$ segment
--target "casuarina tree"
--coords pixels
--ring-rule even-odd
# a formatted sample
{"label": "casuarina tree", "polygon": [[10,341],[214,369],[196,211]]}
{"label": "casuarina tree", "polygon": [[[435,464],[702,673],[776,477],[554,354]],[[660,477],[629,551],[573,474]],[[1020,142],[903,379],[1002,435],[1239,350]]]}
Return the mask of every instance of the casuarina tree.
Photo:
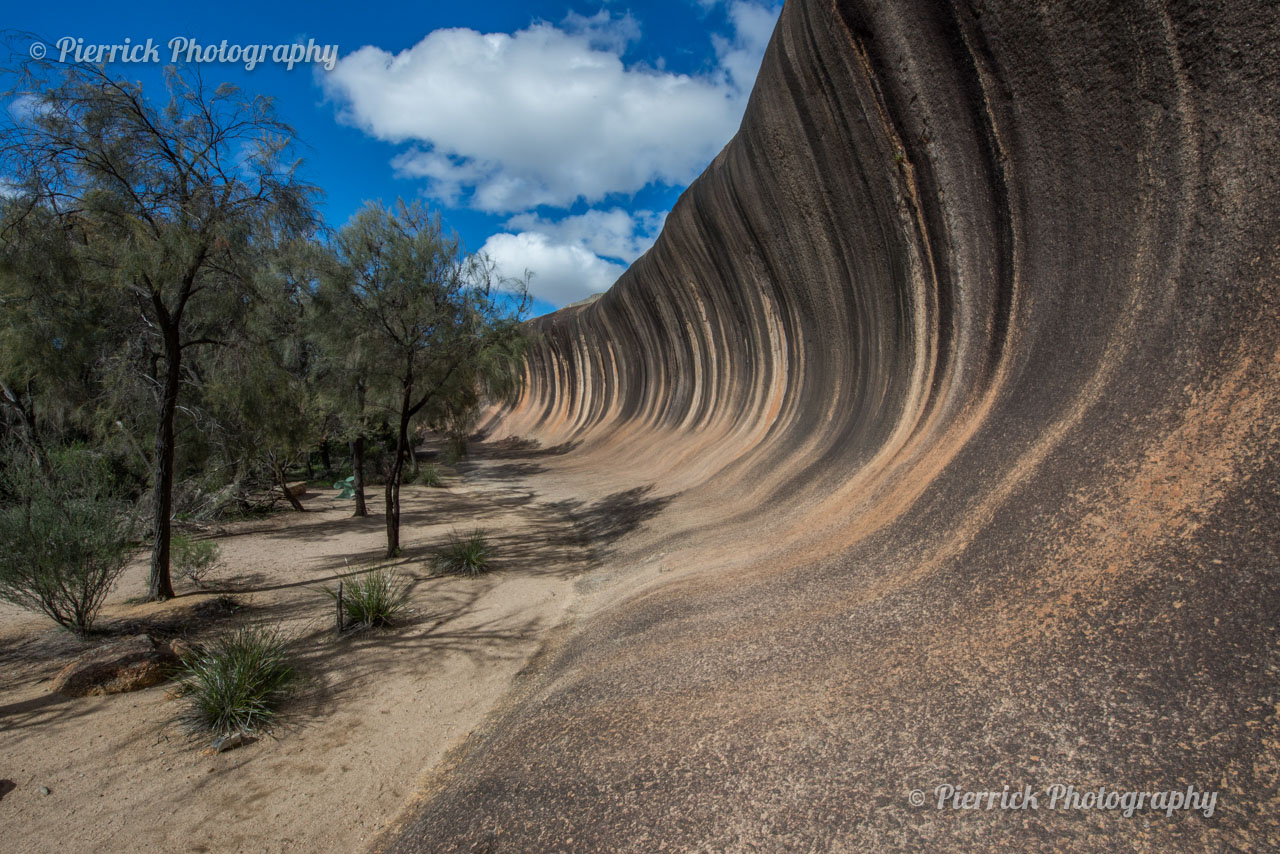
{"label": "casuarina tree", "polygon": [[76,229],[81,270],[93,288],[108,289],[136,318],[135,342],[148,353],[146,377],[156,409],[152,441],[152,550],[148,598],[165,599],[173,595],[169,566],[175,449],[175,420],[186,384],[197,379],[183,369],[191,349],[222,345],[253,304],[254,271],[267,246],[308,235],[314,227],[313,190],[298,178],[291,129],[277,118],[268,98],[245,96],[232,85],[207,88],[196,71],[169,69],[164,103],[151,102],[137,84],[111,76],[103,66],[35,62],[25,68],[15,103],[0,130],[0,166],[21,206]]}
{"label": "casuarina tree", "polygon": [[500,279],[488,258],[466,253],[457,237],[446,232],[438,215],[433,216],[422,204],[398,202],[393,208],[375,203],[366,205],[334,238],[336,262],[317,299],[320,310],[347,321],[349,332],[342,339],[361,349],[359,362],[369,374],[358,390],[371,403],[381,406],[394,432],[395,446],[388,460],[385,489],[387,556],[395,556],[400,551],[400,483],[416,426],[454,401],[472,401],[479,390],[510,383],[525,335],[520,321],[530,305],[525,282]]}

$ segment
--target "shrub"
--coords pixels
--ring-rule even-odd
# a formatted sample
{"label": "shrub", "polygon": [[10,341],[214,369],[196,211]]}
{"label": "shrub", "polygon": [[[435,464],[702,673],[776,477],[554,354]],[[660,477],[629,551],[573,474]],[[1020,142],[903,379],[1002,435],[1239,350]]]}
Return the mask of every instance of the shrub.
{"label": "shrub", "polygon": [[131,556],[134,525],[105,461],[82,448],[55,454],[44,470],[27,458],[10,459],[3,488],[9,499],[0,509],[0,598],[27,609],[41,612],[83,638],[89,633],[97,613]]}
{"label": "shrub", "polygon": [[[352,576],[344,581],[342,602],[345,627],[354,629],[387,626],[392,624],[397,616],[408,604],[410,582],[404,575],[388,568],[379,568],[369,572]],[[325,588],[324,592],[336,600],[337,589]]]}
{"label": "shrub", "polygon": [[198,587],[202,586],[206,575],[217,563],[220,556],[220,547],[211,540],[195,540],[184,534],[176,534],[171,537],[171,559],[173,567],[179,576],[187,578],[194,585]]}
{"label": "shrub", "polygon": [[452,466],[467,456],[469,448],[466,436],[452,436],[447,441],[444,451],[444,459],[447,464]]}
{"label": "shrub", "polygon": [[434,465],[428,464],[423,464],[415,481],[420,485],[439,488],[443,486],[443,480],[438,469]]}
{"label": "shrub", "polygon": [[180,691],[186,702],[183,719],[194,732],[207,731],[222,735],[268,729],[277,717],[279,707],[296,683],[297,673],[289,661],[286,642],[277,630],[259,627],[242,627],[234,632],[220,637],[202,648],[193,650],[183,661],[179,679]]}
{"label": "shrub", "polygon": [[436,570],[441,573],[477,576],[490,570],[492,555],[486,532],[480,528],[463,535],[453,534],[448,543],[435,554],[434,563]]}

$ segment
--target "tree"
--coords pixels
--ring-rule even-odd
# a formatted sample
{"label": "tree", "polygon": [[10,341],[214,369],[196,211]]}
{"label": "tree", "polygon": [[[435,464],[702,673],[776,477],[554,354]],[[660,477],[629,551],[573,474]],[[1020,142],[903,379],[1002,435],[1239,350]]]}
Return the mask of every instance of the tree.
{"label": "tree", "polygon": [[329,247],[320,266],[328,272],[308,315],[308,336],[319,356],[320,364],[317,373],[318,394],[333,422],[335,434],[347,442],[352,466],[352,483],[355,508],[353,517],[368,516],[365,488],[366,451],[369,435],[374,426],[368,399],[368,382],[373,369],[371,361],[376,351],[371,338],[373,331],[356,325],[346,308],[351,298],[349,271],[343,270],[335,250]]}
{"label": "tree", "polygon": [[82,269],[85,223],[82,218],[59,218],[28,200],[14,198],[0,200],[0,413],[40,469],[49,472],[47,442],[68,431],[84,439],[92,427],[105,358],[121,346],[128,322],[118,300],[91,284],[91,275]]}
{"label": "tree", "polygon": [[323,423],[315,385],[316,352],[306,333],[304,322],[315,281],[316,259],[324,256],[313,242],[300,240],[273,248],[257,265],[253,303],[235,340],[215,350],[209,366],[205,398],[212,431],[220,445],[222,459],[237,466],[239,477],[257,485],[270,484],[297,512],[305,509],[288,487],[287,476],[290,469],[307,458]]}
{"label": "tree", "polygon": [[400,550],[400,482],[410,451],[411,428],[451,400],[475,395],[479,388],[509,383],[525,336],[520,322],[530,303],[525,283],[500,279],[487,257],[466,254],[456,235],[446,234],[438,214],[434,217],[421,204],[398,201],[393,209],[377,203],[368,204],[335,236],[336,266],[319,295],[320,308],[334,319],[346,318],[347,340],[361,349],[361,363],[367,373],[363,388],[370,401],[378,401],[388,414],[396,439],[385,475],[387,555],[393,558]]}
{"label": "tree", "polygon": [[91,271],[94,285],[123,298],[138,320],[136,332],[151,369],[147,377],[156,410],[152,455],[153,541],[148,598],[172,598],[169,559],[175,452],[175,420],[184,383],[184,360],[191,348],[220,345],[252,304],[253,265],[266,245],[312,233],[314,190],[297,177],[297,162],[289,159],[294,132],[275,116],[269,98],[246,97],[227,83],[209,92],[196,71],[167,70],[168,103],[159,107],[147,100],[138,84],[111,77],[103,67],[33,63],[25,68],[18,94],[27,106],[0,129],[0,173],[10,176],[28,208],[60,221],[80,223],[84,243],[77,247],[83,270]]}

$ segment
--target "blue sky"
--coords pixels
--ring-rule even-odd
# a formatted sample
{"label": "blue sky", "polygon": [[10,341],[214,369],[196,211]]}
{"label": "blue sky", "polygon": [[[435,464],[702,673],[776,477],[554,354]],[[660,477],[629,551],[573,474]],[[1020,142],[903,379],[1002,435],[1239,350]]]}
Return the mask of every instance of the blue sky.
{"label": "blue sky", "polygon": [[[26,4],[6,15],[5,28],[32,34],[56,55],[56,41],[63,36],[104,44],[155,41],[165,62],[170,39],[182,35],[206,44],[336,43],[339,59],[331,71],[307,65],[204,63],[205,78],[275,97],[279,114],[299,131],[307,178],[325,190],[324,215],[339,226],[367,199],[424,198],[460,233],[469,249],[487,251],[508,275],[530,270],[537,314],[603,290],[651,244],[676,197],[734,134],[780,5],[771,0],[645,0],[633,3],[476,0],[470,4],[426,2],[359,5],[350,2],[181,4],[155,2]],[[162,63],[110,65],[159,96]],[[23,50],[31,40],[24,35],[13,46]]]}

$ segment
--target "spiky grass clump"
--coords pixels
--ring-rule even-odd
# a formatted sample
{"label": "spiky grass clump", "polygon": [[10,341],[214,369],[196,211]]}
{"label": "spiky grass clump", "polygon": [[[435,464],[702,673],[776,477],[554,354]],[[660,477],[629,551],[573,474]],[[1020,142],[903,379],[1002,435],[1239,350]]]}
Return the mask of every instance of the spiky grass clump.
{"label": "spiky grass clump", "polygon": [[473,576],[478,576],[491,570],[492,549],[484,529],[476,529],[464,535],[453,534],[447,544],[436,552],[434,560],[435,569],[440,573]]}
{"label": "spiky grass clump", "polygon": [[280,705],[297,682],[298,674],[290,662],[285,640],[278,630],[260,627],[243,627],[193,651],[183,662],[179,683],[187,705],[184,719],[192,730],[224,735],[269,729],[277,717]]}
{"label": "spiky grass clump", "polygon": [[424,486],[438,488],[443,486],[443,479],[438,469],[434,465],[426,464],[421,466],[416,481],[419,484]]}
{"label": "spiky grass clump", "polygon": [[[342,602],[345,628],[361,628],[382,627],[392,625],[397,617],[407,606],[410,587],[410,580],[400,573],[387,568],[379,568],[344,580]],[[332,598],[337,599],[337,589],[325,588],[325,592]]]}

